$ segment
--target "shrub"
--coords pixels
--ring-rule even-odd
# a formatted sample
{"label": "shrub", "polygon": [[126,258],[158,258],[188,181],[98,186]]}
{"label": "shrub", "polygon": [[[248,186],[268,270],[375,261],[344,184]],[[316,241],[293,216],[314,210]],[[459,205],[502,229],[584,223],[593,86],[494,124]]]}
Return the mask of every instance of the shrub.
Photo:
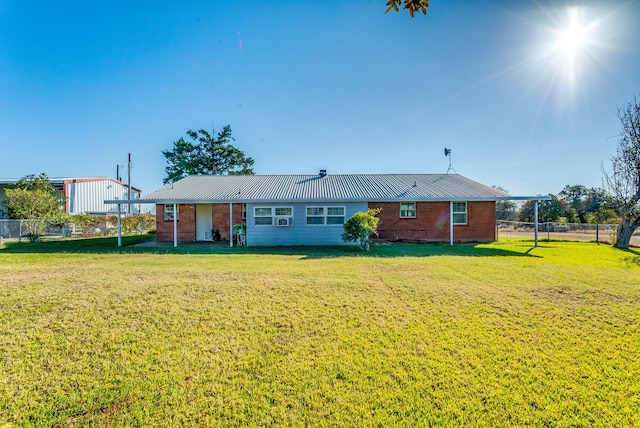
{"label": "shrub", "polygon": [[368,251],[370,246],[370,236],[377,233],[376,229],[379,221],[378,215],[381,209],[368,209],[367,212],[357,212],[353,215],[345,222],[342,237],[343,241],[348,242],[356,242],[363,250]]}

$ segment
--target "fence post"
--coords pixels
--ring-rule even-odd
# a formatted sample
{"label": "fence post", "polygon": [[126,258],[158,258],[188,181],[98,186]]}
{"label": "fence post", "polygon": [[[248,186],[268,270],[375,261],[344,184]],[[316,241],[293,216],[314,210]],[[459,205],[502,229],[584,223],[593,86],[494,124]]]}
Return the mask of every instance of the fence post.
{"label": "fence post", "polygon": [[600,224],[596,223],[596,241],[598,245],[599,243],[599,225]]}
{"label": "fence post", "polygon": [[19,242],[21,242],[22,232],[22,220],[20,220],[19,223]]}

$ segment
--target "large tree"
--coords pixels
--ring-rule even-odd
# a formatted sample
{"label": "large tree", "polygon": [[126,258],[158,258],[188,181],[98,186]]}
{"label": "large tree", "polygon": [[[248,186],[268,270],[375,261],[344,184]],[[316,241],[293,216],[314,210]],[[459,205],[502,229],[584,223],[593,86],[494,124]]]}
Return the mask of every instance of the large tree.
{"label": "large tree", "polygon": [[254,160],[232,145],[230,141],[235,141],[232,136],[231,128],[228,124],[217,134],[213,130],[211,134],[205,130],[201,129],[197,131],[190,130],[186,133],[190,140],[181,138],[174,142],[172,150],[162,151],[167,161],[165,184],[177,181],[189,175],[227,175],[254,174],[253,168]]}
{"label": "large tree", "polygon": [[46,222],[59,222],[63,220],[64,214],[56,198],[56,190],[50,183],[46,174],[43,173],[38,176],[33,175],[29,175],[22,178],[14,185],[6,189],[5,194],[6,198],[5,205],[8,210],[10,218],[17,219],[30,220],[23,225],[23,233],[33,241],[37,240],[44,232],[46,227]]}
{"label": "large tree", "polygon": [[628,248],[631,237],[640,224],[640,104],[635,96],[633,100],[617,110],[621,125],[621,131],[617,144],[616,154],[611,157],[611,172],[603,170],[606,189],[614,203],[617,211],[621,218],[617,231],[616,248]]}
{"label": "large tree", "polygon": [[399,12],[399,6],[405,5],[402,8],[407,10],[412,18],[416,12],[421,12],[426,15],[429,4],[429,0],[387,0],[386,4],[388,7],[385,13],[387,13],[394,9],[395,12]]}
{"label": "large tree", "polygon": [[583,185],[566,185],[562,191],[558,194],[559,199],[563,202],[567,210],[567,214],[573,214],[578,217],[579,223],[588,223],[588,214],[597,212],[607,200],[605,189],[595,188],[588,188]]}

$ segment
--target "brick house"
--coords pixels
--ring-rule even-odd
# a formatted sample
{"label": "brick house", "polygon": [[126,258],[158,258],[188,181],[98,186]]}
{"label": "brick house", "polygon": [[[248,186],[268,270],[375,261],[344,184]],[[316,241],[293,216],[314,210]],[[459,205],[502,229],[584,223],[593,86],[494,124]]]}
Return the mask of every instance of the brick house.
{"label": "brick house", "polygon": [[217,240],[236,241],[233,225],[244,224],[246,229],[243,242],[249,246],[345,245],[341,238],[343,222],[356,212],[374,208],[381,208],[378,231],[380,239],[393,241],[448,242],[488,242],[496,240],[496,200],[522,199],[456,174],[367,174],[329,175],[322,171],[317,175],[277,175],[191,176],[164,187],[142,198],[139,202],[156,204],[157,241],[178,243]]}

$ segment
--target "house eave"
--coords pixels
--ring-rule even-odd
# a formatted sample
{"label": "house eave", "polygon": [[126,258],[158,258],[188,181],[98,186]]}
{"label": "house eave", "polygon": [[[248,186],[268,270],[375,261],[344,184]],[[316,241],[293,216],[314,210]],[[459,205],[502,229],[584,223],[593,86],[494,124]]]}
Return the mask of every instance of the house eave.
{"label": "house eave", "polygon": [[144,199],[122,200],[104,200],[105,204],[127,204],[131,203],[142,204],[202,204],[225,203],[275,204],[308,203],[360,203],[407,202],[484,202],[514,200],[524,201],[533,200],[551,200],[551,196],[547,195],[538,195],[536,196],[458,196],[426,198],[411,198],[407,197],[391,198],[354,198],[350,199],[334,198],[314,198],[284,199],[280,198],[270,199],[232,198],[214,199],[180,199],[164,198]]}

